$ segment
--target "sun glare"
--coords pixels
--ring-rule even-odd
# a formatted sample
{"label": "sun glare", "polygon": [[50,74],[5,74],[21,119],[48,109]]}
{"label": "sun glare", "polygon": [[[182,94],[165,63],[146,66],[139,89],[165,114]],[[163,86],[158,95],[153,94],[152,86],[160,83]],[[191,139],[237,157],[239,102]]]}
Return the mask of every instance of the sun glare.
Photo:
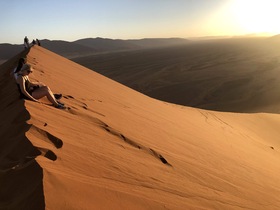
{"label": "sun glare", "polygon": [[257,33],[266,32],[274,34],[280,33],[280,14],[279,10],[280,6],[280,1],[276,0],[232,0],[231,8],[233,17],[239,26],[241,30],[242,30],[246,33]]}

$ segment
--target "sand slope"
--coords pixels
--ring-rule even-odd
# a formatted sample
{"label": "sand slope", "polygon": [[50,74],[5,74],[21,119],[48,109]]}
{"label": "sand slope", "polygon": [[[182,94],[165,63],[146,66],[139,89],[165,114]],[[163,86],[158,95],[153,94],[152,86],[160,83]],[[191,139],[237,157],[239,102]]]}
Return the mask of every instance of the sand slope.
{"label": "sand slope", "polygon": [[157,99],[183,105],[210,110],[229,112],[246,113],[267,112],[280,114],[280,64],[279,60],[280,56],[279,52],[280,42],[276,38],[272,40],[265,38],[239,38],[188,42],[187,44],[157,49],[146,49],[134,51],[107,53],[81,57],[73,59],[76,62],[140,92]]}
{"label": "sand slope", "polygon": [[[46,209],[50,210],[63,209],[83,209],[87,210],[98,209],[190,209],[198,210],[213,209],[264,209],[273,210],[280,209],[280,140],[280,114],[243,114],[216,112],[175,105],[152,99],[38,46],[34,46],[28,54],[28,62],[34,66],[35,71],[30,77],[48,84],[54,92],[61,92],[65,97],[61,100],[71,109],[65,110],[58,110],[49,105],[19,100],[16,87],[9,75],[9,71],[16,62],[16,57],[1,66],[1,136],[0,209]],[[31,154],[36,155],[37,149],[32,147],[31,142],[34,146],[52,150],[59,158],[54,162],[42,156],[38,156],[35,161],[23,168],[9,170],[12,160],[23,158]],[[63,148],[57,148],[56,142],[63,141]],[[28,203],[31,207],[21,208]]]}

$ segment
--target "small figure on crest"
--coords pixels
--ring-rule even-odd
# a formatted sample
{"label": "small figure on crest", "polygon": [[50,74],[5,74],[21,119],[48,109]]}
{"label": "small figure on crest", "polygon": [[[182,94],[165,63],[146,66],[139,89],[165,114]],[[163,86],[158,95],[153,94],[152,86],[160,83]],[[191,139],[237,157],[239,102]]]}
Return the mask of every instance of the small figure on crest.
{"label": "small figure on crest", "polygon": [[28,40],[27,36],[25,36],[24,41],[24,45],[25,49],[29,49],[30,45],[29,44],[29,38]]}

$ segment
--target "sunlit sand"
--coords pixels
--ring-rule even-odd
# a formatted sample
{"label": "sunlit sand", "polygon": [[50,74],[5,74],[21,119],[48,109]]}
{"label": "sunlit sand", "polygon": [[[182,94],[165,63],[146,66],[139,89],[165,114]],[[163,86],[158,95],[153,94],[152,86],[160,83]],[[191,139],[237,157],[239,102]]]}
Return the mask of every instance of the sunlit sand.
{"label": "sunlit sand", "polygon": [[[1,122],[0,145],[2,162],[0,174],[1,182],[0,193],[5,200],[0,201],[0,209],[29,209],[33,210],[46,209],[83,209],[87,210],[98,209],[174,209],[191,210],[221,209],[234,210],[240,209],[271,210],[280,209],[280,140],[280,118],[278,114],[259,113],[251,114],[227,113],[176,105],[151,98],[49,51],[41,47],[34,46],[27,55],[28,62],[34,67],[34,72],[30,77],[48,84],[54,92],[61,92],[64,96],[62,100],[69,108],[65,110],[58,110],[43,100],[44,104],[19,100],[16,86],[10,75],[10,71],[15,65],[21,54],[1,66],[0,76],[1,98]],[[24,159],[28,155],[35,153],[32,145],[52,151],[57,157],[57,161],[52,161],[41,155],[37,156],[34,162],[28,163],[22,162],[22,167],[14,168],[16,161]],[[219,57],[220,61],[224,63],[229,57]],[[62,148],[57,146],[58,140],[63,142]],[[212,65],[204,62],[204,67]]]}

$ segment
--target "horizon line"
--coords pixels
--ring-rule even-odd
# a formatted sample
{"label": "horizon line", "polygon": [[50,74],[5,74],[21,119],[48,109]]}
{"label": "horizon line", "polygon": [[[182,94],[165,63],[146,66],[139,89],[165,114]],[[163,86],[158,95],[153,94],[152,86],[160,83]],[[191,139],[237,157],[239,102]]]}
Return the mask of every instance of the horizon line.
{"label": "horizon line", "polygon": [[[150,38],[152,37],[140,38],[127,38],[129,39],[121,38],[117,38],[99,37],[100,36],[94,37],[87,37],[81,38],[71,41],[72,40],[54,39],[49,39],[47,38],[39,39],[40,41],[44,40],[53,41],[63,41],[71,43],[71,42],[75,42],[79,40],[88,39],[96,39],[101,38],[99,39],[118,40],[122,40],[126,41],[133,40],[155,39],[181,39],[192,40],[190,39],[197,40],[202,40],[213,39],[218,38],[216,39],[225,38],[254,38],[271,37],[275,36],[280,35],[280,34],[274,34],[263,32],[265,33],[242,34],[244,35],[211,35],[199,36],[185,37],[187,38],[181,37],[156,37]],[[4,43],[0,43],[1,44],[21,45],[21,42],[20,44],[16,43],[2,42]],[[23,40],[22,43],[23,45]]]}

